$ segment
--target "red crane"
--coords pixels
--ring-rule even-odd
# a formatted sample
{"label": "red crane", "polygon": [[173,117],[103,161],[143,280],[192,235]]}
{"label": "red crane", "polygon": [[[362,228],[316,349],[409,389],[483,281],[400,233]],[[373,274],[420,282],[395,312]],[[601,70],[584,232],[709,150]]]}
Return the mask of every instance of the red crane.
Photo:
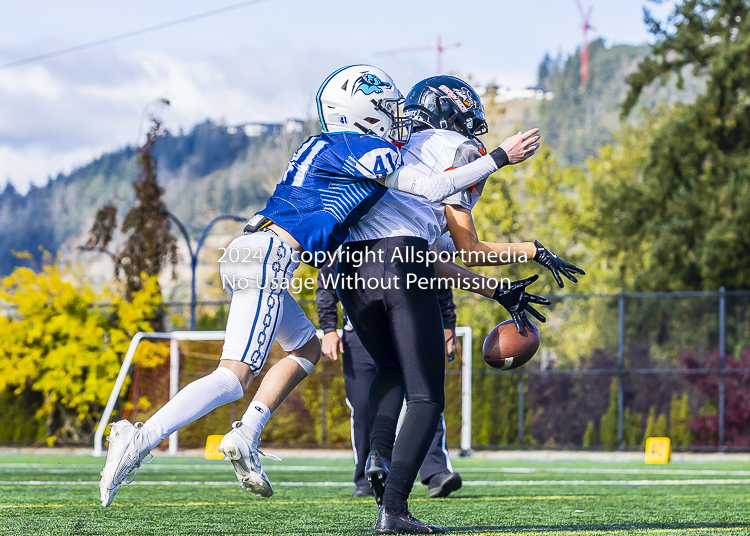
{"label": "red crane", "polygon": [[412,52],[431,50],[437,50],[437,75],[442,74],[442,54],[446,49],[457,48],[461,45],[459,42],[443,45],[441,36],[438,34],[436,45],[432,45],[395,50],[389,51],[377,52],[376,55],[389,55]]}
{"label": "red crane", "polygon": [[580,79],[580,86],[582,90],[585,90],[589,74],[589,47],[587,34],[589,30],[593,29],[590,23],[593,6],[590,6],[587,12],[584,11],[580,0],[576,0],[577,5],[583,21],[583,42],[581,50]]}

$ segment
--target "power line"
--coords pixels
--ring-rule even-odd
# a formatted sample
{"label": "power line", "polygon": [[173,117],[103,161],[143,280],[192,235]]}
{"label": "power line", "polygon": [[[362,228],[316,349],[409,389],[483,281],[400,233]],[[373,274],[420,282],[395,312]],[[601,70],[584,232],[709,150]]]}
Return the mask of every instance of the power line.
{"label": "power line", "polygon": [[91,48],[145,34],[209,17],[244,8],[253,5],[269,1],[267,0],[249,0],[224,7],[212,10],[152,26],[113,36],[83,44],[70,47],[51,52],[38,55],[0,65],[0,70],[8,69],[37,62],[48,59]]}

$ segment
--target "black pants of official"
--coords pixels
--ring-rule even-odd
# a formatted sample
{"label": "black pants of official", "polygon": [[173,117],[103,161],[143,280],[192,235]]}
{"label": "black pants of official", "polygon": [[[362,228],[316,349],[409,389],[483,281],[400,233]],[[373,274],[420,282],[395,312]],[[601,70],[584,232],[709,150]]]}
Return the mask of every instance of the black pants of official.
{"label": "black pants of official", "polygon": [[[368,485],[364,472],[366,460],[370,450],[369,389],[376,371],[375,363],[365,349],[354,331],[344,331],[342,338],[343,346],[342,358],[344,383],[347,402],[351,413],[352,431],[352,446],[355,462],[354,484],[359,487]],[[453,471],[445,441],[445,419],[441,418],[426,457],[419,470],[419,476],[422,483],[427,484],[431,477],[437,474]]]}
{"label": "black pants of official", "polygon": [[[340,276],[338,290],[340,300],[362,344],[375,362],[376,370],[369,392],[371,423],[370,446],[391,463],[383,500],[385,510],[396,513],[404,510],[416,476],[433,440],[444,406],[444,377],[445,369],[443,328],[437,290],[429,284],[435,277],[434,267],[418,259],[427,252],[427,241],[412,237],[395,237],[344,244],[337,272]],[[405,395],[407,410],[399,437],[395,438],[397,421]],[[382,258],[384,262],[368,262],[357,265],[357,252],[367,258]]]}

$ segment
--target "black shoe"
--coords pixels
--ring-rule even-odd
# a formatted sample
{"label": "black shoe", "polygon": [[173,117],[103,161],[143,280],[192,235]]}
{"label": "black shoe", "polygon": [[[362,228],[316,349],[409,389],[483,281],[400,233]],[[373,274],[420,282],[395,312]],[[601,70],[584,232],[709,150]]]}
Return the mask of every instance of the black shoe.
{"label": "black shoe", "polygon": [[364,485],[358,485],[352,494],[353,497],[370,497],[374,496],[374,492],[367,483]]}
{"label": "black shoe", "polygon": [[461,476],[457,473],[438,473],[430,478],[428,485],[429,498],[441,498],[448,497],[449,494],[456,491],[462,487],[462,481]]}
{"label": "black shoe", "polygon": [[365,475],[376,499],[378,506],[382,506],[382,500],[385,489],[386,479],[389,473],[390,463],[383,458],[375,451],[370,451],[365,467]]}
{"label": "black shoe", "polygon": [[445,533],[445,528],[434,525],[428,525],[412,517],[408,510],[397,514],[390,514],[386,512],[385,508],[381,506],[376,523],[375,530],[375,534],[418,534]]}

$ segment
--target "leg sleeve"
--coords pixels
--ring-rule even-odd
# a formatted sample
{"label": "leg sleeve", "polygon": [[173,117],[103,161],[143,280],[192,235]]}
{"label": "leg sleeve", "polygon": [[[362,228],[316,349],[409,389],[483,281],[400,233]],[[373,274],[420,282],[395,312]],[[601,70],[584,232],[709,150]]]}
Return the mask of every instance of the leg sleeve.
{"label": "leg sleeve", "polygon": [[436,432],[427,454],[419,472],[421,482],[426,485],[430,478],[436,474],[449,472],[453,472],[453,470],[446,444],[445,422],[444,415],[441,415]]}

